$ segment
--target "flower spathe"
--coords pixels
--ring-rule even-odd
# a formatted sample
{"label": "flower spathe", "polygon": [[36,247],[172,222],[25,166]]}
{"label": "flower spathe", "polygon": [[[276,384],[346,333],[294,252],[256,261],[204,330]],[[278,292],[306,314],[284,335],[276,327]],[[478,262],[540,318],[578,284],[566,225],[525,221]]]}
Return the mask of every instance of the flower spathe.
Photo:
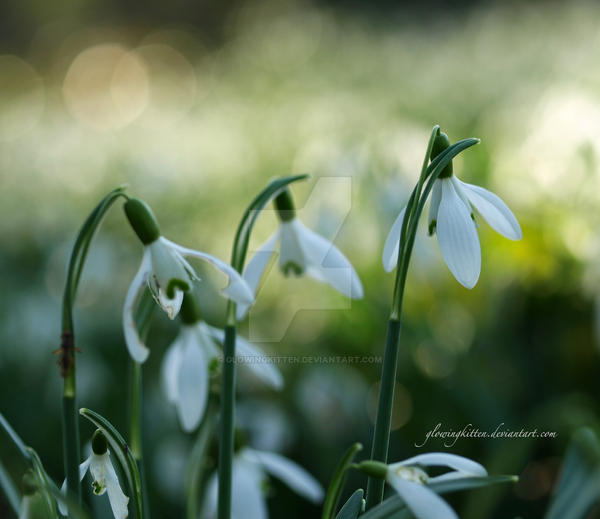
{"label": "flower spathe", "polygon": [[[445,453],[427,453],[410,458],[403,461],[387,465],[386,482],[398,493],[414,516],[418,519],[459,519],[454,511],[441,497],[428,487],[429,484],[441,481],[471,477],[487,477],[487,470],[477,462],[461,456]],[[430,466],[438,466],[449,467],[451,471],[436,477],[429,477],[422,467]]]}
{"label": "flower spathe", "polygon": [[[162,370],[163,384],[168,400],[176,406],[178,417],[183,429],[188,432],[193,431],[199,424],[205,412],[208,400],[211,363],[220,355],[217,345],[221,346],[224,340],[224,331],[210,326],[201,320],[191,324],[183,324],[178,336],[168,349],[163,361]],[[275,389],[280,389],[283,385],[283,379],[278,369],[266,358],[261,350],[243,338],[238,336],[236,340],[237,355],[252,372],[265,383]]]}
{"label": "flower spathe", "polygon": [[[481,267],[481,250],[473,210],[477,210],[493,229],[503,236],[512,240],[522,239],[522,232],[517,219],[505,203],[495,194],[483,188],[460,181],[453,173],[447,177],[440,177],[435,180],[432,189],[429,216],[429,230],[436,233],[441,252],[445,262],[457,281],[467,288],[473,288],[479,279]],[[382,258],[384,269],[388,272],[392,271],[397,265],[402,226],[406,209],[404,207],[393,224],[385,243]]]}
{"label": "flower spathe", "polygon": [[[243,276],[251,289],[255,293],[271,257],[278,251],[280,256],[278,262],[281,272],[286,276],[292,273],[296,275],[304,274],[320,282],[327,283],[339,292],[348,297],[355,299],[363,298],[363,290],[361,282],[353,266],[340,250],[331,242],[308,228],[297,218],[293,218],[281,221],[277,230],[259,249],[247,264]],[[243,318],[250,305],[238,305],[237,312],[238,319]]]}
{"label": "flower spathe", "polygon": [[143,343],[135,326],[134,311],[137,303],[147,284],[157,303],[171,319],[175,318],[181,307],[184,293],[190,290],[192,281],[198,277],[185,257],[197,258],[206,261],[226,275],[228,279],[228,283],[221,293],[239,304],[251,304],[254,299],[253,293],[237,271],[223,261],[209,254],[184,247],[168,240],[161,236],[150,243],[145,245],[141,264],[128,290],[123,311],[123,323],[126,342],[131,357],[137,362],[144,362],[149,354],[149,350]]}
{"label": "flower spathe", "polygon": [[[97,454],[93,452],[79,467],[79,477],[81,482],[88,470],[92,477],[92,489],[94,494],[99,496],[107,493],[112,512],[115,519],[125,519],[128,515],[128,505],[129,499],[123,492],[121,488],[114,468],[111,461],[109,449],[102,454]],[[62,515],[67,515],[67,507],[59,500],[59,509]],[[66,479],[62,486],[61,491],[66,493]]]}
{"label": "flower spathe", "polygon": [[[322,501],[324,494],[322,487],[307,471],[292,461],[278,454],[249,448],[244,448],[236,454],[233,463],[233,490],[231,519],[268,519],[267,507],[263,487],[263,483],[269,474],[280,480],[296,493],[313,503],[318,504]],[[216,518],[217,506],[218,480],[215,473],[208,482],[203,518]]]}

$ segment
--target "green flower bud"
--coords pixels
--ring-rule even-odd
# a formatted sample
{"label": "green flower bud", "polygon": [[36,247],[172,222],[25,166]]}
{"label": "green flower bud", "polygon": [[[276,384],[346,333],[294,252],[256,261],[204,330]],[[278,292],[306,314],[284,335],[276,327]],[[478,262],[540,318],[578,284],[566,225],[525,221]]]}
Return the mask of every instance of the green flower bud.
{"label": "green flower bud", "polygon": [[[438,155],[450,146],[450,142],[446,133],[440,132],[436,137],[433,144],[431,152],[430,159],[431,160],[435,159]],[[447,166],[443,169],[438,178],[450,178],[453,173],[453,168],[452,161],[450,161]]]}
{"label": "green flower bud", "polygon": [[369,476],[379,479],[385,479],[387,475],[388,469],[387,464],[377,461],[371,460],[367,460],[360,463],[356,468]]}
{"label": "green flower bud", "polygon": [[290,221],[294,219],[296,215],[294,203],[289,189],[284,189],[274,200],[274,204],[277,211],[279,217],[282,222]]}
{"label": "green flower bud", "polygon": [[21,486],[23,495],[28,496],[34,495],[38,491],[39,485],[38,479],[32,469],[28,469],[24,474],[22,478]]}
{"label": "green flower bud", "polygon": [[196,323],[201,320],[201,312],[195,296],[191,291],[185,292],[179,315],[181,319],[184,324],[192,325]]}
{"label": "green flower bud", "polygon": [[161,236],[157,221],[150,207],[142,200],[135,198],[131,198],[124,204],[124,209],[131,226],[143,244],[148,245],[157,240]]}
{"label": "green flower bud", "polygon": [[93,452],[97,455],[102,455],[106,453],[108,447],[106,438],[100,429],[97,429],[94,433],[92,437],[92,448]]}

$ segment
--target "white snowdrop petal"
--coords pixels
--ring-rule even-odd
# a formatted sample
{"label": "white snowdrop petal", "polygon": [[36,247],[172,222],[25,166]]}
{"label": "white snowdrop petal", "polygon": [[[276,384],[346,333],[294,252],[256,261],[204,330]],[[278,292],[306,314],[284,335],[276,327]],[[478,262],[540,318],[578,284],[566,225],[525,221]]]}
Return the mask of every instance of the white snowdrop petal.
{"label": "white snowdrop petal", "polygon": [[123,311],[123,327],[126,345],[133,360],[139,363],[143,363],[149,355],[149,351],[140,338],[135,322],[134,314],[136,305],[146,285],[146,281],[151,269],[151,259],[149,250],[145,248],[141,264],[128,290],[125,300]]}
{"label": "white snowdrop petal", "polygon": [[350,262],[340,250],[330,241],[306,227],[299,221],[295,219],[294,228],[301,248],[306,259],[306,271],[308,275],[319,281],[327,283],[345,296],[355,299],[363,298],[363,288],[357,273]]}
{"label": "white snowdrop petal", "polygon": [[286,273],[286,269],[291,265],[296,267],[302,272],[306,271],[307,264],[307,260],[300,242],[300,237],[297,231],[302,227],[298,219],[293,220],[280,223],[280,234],[279,267],[282,272]]}
{"label": "white snowdrop petal", "polygon": [[108,496],[110,505],[115,519],[125,519],[128,515],[128,505],[129,499],[123,492],[121,488],[114,468],[109,457],[105,469],[105,475],[106,489]]}
{"label": "white snowdrop petal", "polygon": [[[236,456],[233,462],[232,485],[233,489],[232,502],[232,519],[268,519],[266,501],[261,487],[264,475],[257,464],[245,460],[240,456]],[[207,485],[201,517],[207,519],[216,519],[218,502],[218,481],[216,473],[211,476]]]}
{"label": "white snowdrop petal", "polygon": [[172,321],[178,314],[181,308],[183,301],[184,296],[184,292],[178,289],[175,289],[175,298],[169,298],[161,287],[158,291],[158,297],[157,301],[159,305]]}
{"label": "white snowdrop petal", "polygon": [[495,194],[481,187],[458,181],[470,202],[488,223],[491,227],[504,237],[514,240],[519,240],[523,237],[520,225],[515,216],[505,203]]}
{"label": "white snowdrop petal", "polygon": [[191,432],[198,426],[205,411],[208,395],[209,383],[208,360],[202,347],[191,336],[184,341],[181,353],[181,359],[177,379],[177,390],[178,396],[177,407],[181,426],[187,432]]}
{"label": "white snowdrop petal", "polygon": [[232,519],[268,519],[267,507],[264,494],[262,488],[262,483],[265,478],[259,466],[239,458],[234,460],[232,480],[233,489],[232,508]]}
{"label": "white snowdrop petal", "polygon": [[388,483],[392,486],[401,497],[414,516],[418,519],[458,519],[457,515],[449,505],[440,497],[425,485],[408,481],[390,472],[387,478]]}
{"label": "white snowdrop petal", "polygon": [[282,481],[297,493],[313,503],[317,504],[321,502],[324,495],[323,488],[317,480],[304,469],[292,461],[280,455],[275,453],[250,449],[246,449],[246,452],[253,456],[264,468],[268,472]]}
{"label": "white snowdrop petal", "polygon": [[465,457],[449,453],[436,452],[418,455],[402,461],[400,464],[406,466],[414,465],[431,466],[444,466],[469,475],[482,476],[486,476],[488,471],[480,464],[472,460]]}
{"label": "white snowdrop petal", "polygon": [[400,242],[402,227],[406,210],[406,207],[404,207],[394,222],[390,230],[384,245],[382,257],[383,267],[386,272],[390,272],[397,266]]}
{"label": "white snowdrop petal", "polygon": [[181,246],[163,238],[161,238],[166,243],[183,256],[196,258],[208,262],[223,273],[228,278],[228,284],[222,290],[222,294],[239,304],[252,304],[254,300],[254,296],[250,288],[239,273],[235,269],[225,262],[209,254],[199,251]]}
{"label": "white snowdrop petal", "polygon": [[438,213],[437,230],[438,242],[445,261],[448,267],[457,280],[464,286],[469,289],[474,287],[480,275],[481,263],[481,252],[477,232],[469,210],[457,194],[450,179],[441,179],[442,189],[442,196]]}
{"label": "white snowdrop petal", "polygon": [[[249,261],[246,266],[243,273],[243,278],[255,296],[257,292],[258,286],[266,268],[277,247],[277,243],[279,239],[280,229],[278,228],[276,232],[259,248]],[[238,304],[236,311],[238,321],[243,318],[249,308],[249,305]]]}
{"label": "white snowdrop petal", "polygon": [[178,399],[178,385],[177,380],[182,357],[181,353],[182,345],[182,341],[181,336],[178,336],[174,342],[169,346],[164,356],[161,368],[161,380],[163,389],[167,398],[170,403],[176,403]]}

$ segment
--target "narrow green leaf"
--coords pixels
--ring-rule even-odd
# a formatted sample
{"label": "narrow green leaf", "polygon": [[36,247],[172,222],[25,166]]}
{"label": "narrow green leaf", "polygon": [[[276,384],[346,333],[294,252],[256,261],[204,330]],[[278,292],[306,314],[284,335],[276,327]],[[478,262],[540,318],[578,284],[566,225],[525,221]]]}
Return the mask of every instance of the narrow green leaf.
{"label": "narrow green leaf", "polygon": [[19,512],[21,500],[21,496],[19,491],[2,463],[0,463],[0,487],[3,491],[11,507],[17,516],[19,515]]}
{"label": "narrow green leaf", "polygon": [[356,519],[359,515],[362,510],[363,504],[363,496],[364,492],[363,489],[359,489],[354,492],[346,502],[337,515],[335,519]]}
{"label": "narrow green leaf", "polygon": [[586,517],[594,504],[600,501],[600,444],[594,432],[587,427],[579,430],[574,434],[566,454],[556,492],[544,519],[582,519]]}
{"label": "narrow green leaf", "polygon": [[143,519],[143,499],[140,474],[135,460],[130,449],[122,436],[112,424],[102,416],[95,412],[85,408],[81,408],[79,413],[90,421],[103,432],[111,448],[112,454],[114,454],[120,465],[123,473],[127,477],[128,484],[138,519]]}
{"label": "narrow green leaf", "polygon": [[332,519],[335,514],[347,475],[347,471],[357,453],[362,450],[363,446],[359,443],[355,443],[346,451],[335,470],[329,487],[327,493],[323,507],[322,519]]}
{"label": "narrow green leaf", "polygon": [[27,447],[21,439],[1,413],[0,414],[0,425],[6,433],[12,442],[26,461],[31,465],[31,460],[29,452]]}
{"label": "narrow green leaf", "polygon": [[[501,483],[517,482],[518,477],[509,475],[494,475],[495,476],[461,478],[454,480],[441,481],[437,483],[433,483],[428,487],[439,494],[444,494],[462,490],[468,490]],[[394,495],[386,500],[363,515],[361,515],[361,519],[385,519],[395,517],[399,513],[406,508],[403,499],[398,495]]]}

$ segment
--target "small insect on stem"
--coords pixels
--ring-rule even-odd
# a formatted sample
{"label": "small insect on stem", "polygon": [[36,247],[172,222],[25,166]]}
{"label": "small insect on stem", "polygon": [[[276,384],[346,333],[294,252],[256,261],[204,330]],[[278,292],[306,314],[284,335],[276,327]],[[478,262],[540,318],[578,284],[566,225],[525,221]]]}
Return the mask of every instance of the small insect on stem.
{"label": "small insect on stem", "polygon": [[52,353],[55,355],[60,355],[57,364],[60,368],[62,378],[67,378],[74,365],[74,352],[80,352],[82,351],[74,346],[74,333],[66,331],[61,334],[61,346]]}

